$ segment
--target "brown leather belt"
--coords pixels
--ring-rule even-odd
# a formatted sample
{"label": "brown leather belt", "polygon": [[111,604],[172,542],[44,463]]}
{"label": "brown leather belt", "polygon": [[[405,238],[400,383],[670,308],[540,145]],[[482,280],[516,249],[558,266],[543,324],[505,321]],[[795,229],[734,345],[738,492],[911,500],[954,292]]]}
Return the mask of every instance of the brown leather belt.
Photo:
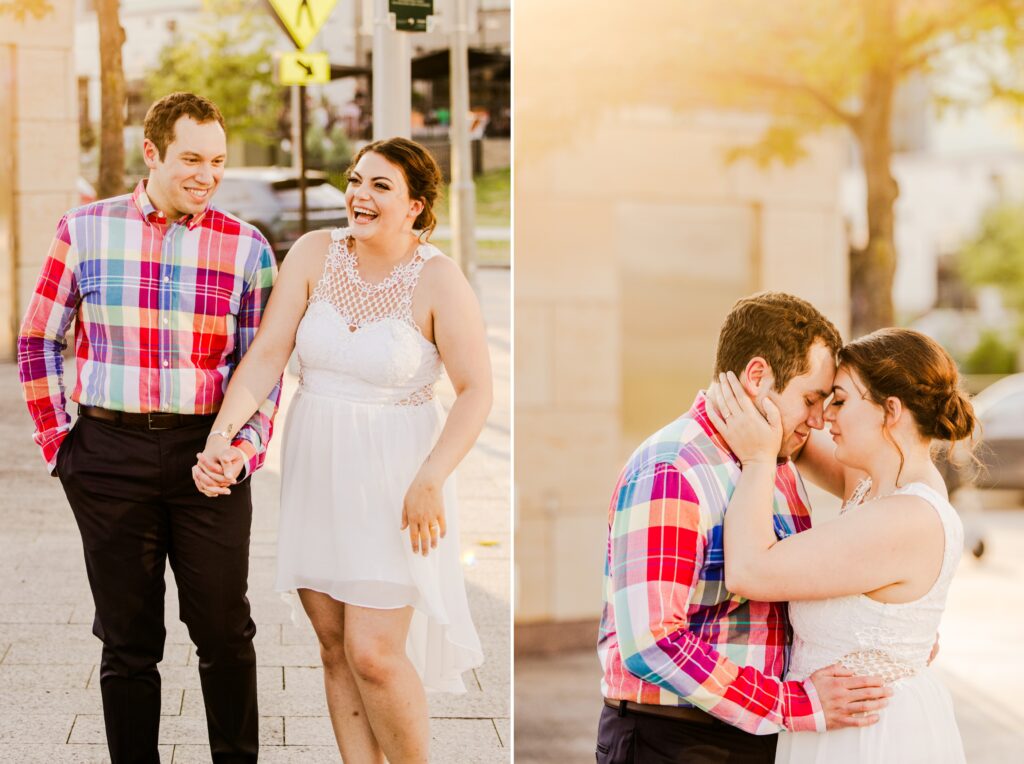
{"label": "brown leather belt", "polygon": [[193,415],[163,412],[133,413],[106,409],[100,407],[79,405],[78,412],[80,416],[132,428],[152,430],[164,430],[175,429],[192,425],[211,424],[216,419],[216,414],[202,415]]}
{"label": "brown leather belt", "polygon": [[724,723],[705,712],[693,707],[688,707],[648,704],[642,704],[624,700],[615,700],[604,698],[604,704],[618,712],[620,716],[632,714],[692,722],[709,725]]}

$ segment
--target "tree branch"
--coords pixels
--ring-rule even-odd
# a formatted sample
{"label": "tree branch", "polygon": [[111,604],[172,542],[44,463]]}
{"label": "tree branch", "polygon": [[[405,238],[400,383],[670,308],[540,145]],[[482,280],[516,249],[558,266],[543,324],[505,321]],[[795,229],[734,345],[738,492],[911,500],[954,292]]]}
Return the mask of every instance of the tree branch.
{"label": "tree branch", "polygon": [[856,130],[860,119],[860,115],[845,110],[828,95],[818,88],[805,81],[786,79],[763,74],[756,74],[747,72],[737,75],[741,78],[753,84],[772,89],[800,93],[808,97],[837,120],[845,124],[852,130]]}

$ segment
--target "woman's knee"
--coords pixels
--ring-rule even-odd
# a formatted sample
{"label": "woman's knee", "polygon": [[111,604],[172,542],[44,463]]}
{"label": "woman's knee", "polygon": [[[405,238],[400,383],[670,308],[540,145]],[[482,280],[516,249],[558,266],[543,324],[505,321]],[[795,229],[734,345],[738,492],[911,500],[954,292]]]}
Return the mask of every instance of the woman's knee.
{"label": "woman's knee", "polygon": [[321,624],[319,629],[315,626],[321,658],[325,669],[330,670],[344,668],[346,664],[343,630],[339,626]]}
{"label": "woman's knee", "polygon": [[404,657],[404,647],[398,647],[389,640],[366,635],[348,634],[344,641],[344,652],[349,666],[358,679],[369,684],[384,685],[389,684],[400,670]]}

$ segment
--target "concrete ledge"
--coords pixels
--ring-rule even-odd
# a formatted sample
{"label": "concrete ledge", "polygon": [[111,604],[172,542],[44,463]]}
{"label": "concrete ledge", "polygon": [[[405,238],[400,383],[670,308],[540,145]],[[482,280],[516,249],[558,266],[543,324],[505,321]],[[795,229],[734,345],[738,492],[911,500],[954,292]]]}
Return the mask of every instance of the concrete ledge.
{"label": "concrete ledge", "polygon": [[515,658],[530,656],[547,655],[596,647],[599,621],[595,618],[571,621],[551,621],[515,624]]}

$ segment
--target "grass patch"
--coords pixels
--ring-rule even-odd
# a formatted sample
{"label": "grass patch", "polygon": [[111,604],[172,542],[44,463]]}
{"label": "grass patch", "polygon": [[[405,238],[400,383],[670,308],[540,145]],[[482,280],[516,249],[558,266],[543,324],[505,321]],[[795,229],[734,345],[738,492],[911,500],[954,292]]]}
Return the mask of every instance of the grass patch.
{"label": "grass patch", "polygon": [[[505,168],[488,172],[474,178],[476,197],[476,226],[494,226],[509,227],[511,219],[511,168]],[[439,224],[446,225],[450,223],[449,205],[451,197],[451,187],[446,185],[441,205],[437,209]]]}
{"label": "grass patch", "polygon": [[[478,266],[491,266],[510,267],[510,241],[500,241],[478,240],[476,244],[476,256]],[[447,255],[452,256],[452,248],[450,239],[432,238],[431,242]]]}

